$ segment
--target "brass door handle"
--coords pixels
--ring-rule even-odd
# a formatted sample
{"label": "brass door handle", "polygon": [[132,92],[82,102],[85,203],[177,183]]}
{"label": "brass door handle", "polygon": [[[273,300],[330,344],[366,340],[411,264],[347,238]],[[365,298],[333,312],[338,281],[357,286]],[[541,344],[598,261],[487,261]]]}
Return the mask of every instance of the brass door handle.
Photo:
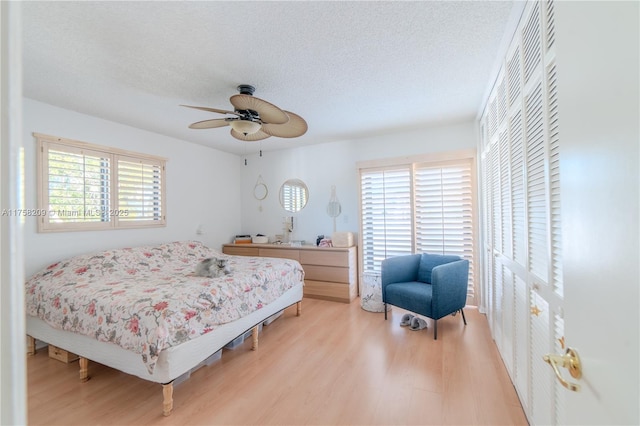
{"label": "brass door handle", "polygon": [[569,382],[563,378],[558,368],[559,367],[563,367],[568,369],[570,374],[573,378],[580,379],[582,375],[582,368],[579,356],[576,350],[571,348],[567,348],[565,355],[549,354],[543,356],[544,361],[551,365],[558,379],[563,386],[568,389],[576,392],[580,390],[580,385],[578,384]]}

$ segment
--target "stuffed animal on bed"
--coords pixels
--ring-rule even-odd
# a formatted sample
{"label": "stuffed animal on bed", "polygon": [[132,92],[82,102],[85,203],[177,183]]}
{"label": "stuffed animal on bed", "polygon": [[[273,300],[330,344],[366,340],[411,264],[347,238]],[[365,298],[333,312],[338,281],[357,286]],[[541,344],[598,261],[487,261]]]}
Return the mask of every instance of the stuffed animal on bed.
{"label": "stuffed animal on bed", "polygon": [[230,274],[231,270],[227,264],[227,259],[221,259],[213,257],[214,258],[207,258],[203,260],[198,264],[196,268],[195,275],[203,277],[215,278]]}

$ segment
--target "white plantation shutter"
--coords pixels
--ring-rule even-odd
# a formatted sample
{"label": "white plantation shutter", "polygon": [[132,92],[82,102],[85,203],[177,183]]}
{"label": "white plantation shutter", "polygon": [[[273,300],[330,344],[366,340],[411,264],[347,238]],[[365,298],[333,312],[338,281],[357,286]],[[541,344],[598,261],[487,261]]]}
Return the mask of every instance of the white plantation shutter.
{"label": "white plantation shutter", "polygon": [[497,114],[497,106],[495,98],[489,103],[488,126],[489,136],[490,138],[494,135],[497,130],[497,124],[498,119]]}
{"label": "white plantation shutter", "polygon": [[511,106],[515,103],[520,100],[521,86],[520,49],[517,47],[507,62],[507,70],[508,92],[509,106]]}
{"label": "white plantation shutter", "polygon": [[122,222],[153,221],[163,221],[162,199],[163,171],[163,165],[160,161],[138,160],[134,158],[119,156],[117,160],[118,201],[119,211],[115,212],[118,220]]}
{"label": "white plantation shutter", "polygon": [[492,215],[493,219],[492,224],[492,246],[499,251],[502,251],[502,247],[501,206],[501,199],[500,190],[501,186],[500,173],[500,147],[498,143],[494,143],[491,147],[490,154],[491,187],[492,193],[491,202],[492,200]]}
{"label": "white plantation shutter", "polygon": [[361,199],[361,252],[363,273],[379,273],[381,261],[388,257],[414,253],[425,253],[457,255],[470,261],[468,296],[469,303],[475,303],[474,281],[475,273],[475,242],[474,237],[475,208],[474,159],[467,154],[464,158],[439,161],[416,157],[412,164],[391,165],[383,167],[360,167]]}
{"label": "white plantation shutter", "polygon": [[523,266],[527,265],[526,242],[525,196],[524,187],[524,156],[523,145],[522,120],[521,111],[517,110],[511,118],[509,126],[511,145],[511,176],[512,236],[513,260]]}
{"label": "white plantation shutter", "polygon": [[547,1],[545,4],[546,34],[545,41],[546,49],[549,50],[553,46],[555,39],[555,32],[554,9],[554,1]]}
{"label": "white plantation shutter", "polygon": [[469,160],[439,166],[421,164],[416,166],[414,174],[415,209],[415,238],[416,252],[423,253],[455,255],[470,261],[470,266],[468,295],[473,298],[473,270],[474,266],[473,215],[472,164]]}
{"label": "white plantation shutter", "polygon": [[548,67],[547,80],[548,113],[549,121],[548,131],[550,166],[550,197],[551,207],[550,211],[551,219],[551,232],[552,270],[551,283],[554,290],[559,296],[563,296],[562,246],[561,239],[561,224],[560,191],[559,128],[556,71],[555,62]]}
{"label": "white plantation shutter", "polygon": [[525,99],[526,141],[527,192],[528,208],[529,256],[529,270],[542,279],[546,281],[548,270],[547,230],[547,200],[546,196],[545,163],[546,158],[545,145],[545,136],[543,126],[542,95],[542,87],[539,83]]}
{"label": "white plantation shutter", "polygon": [[500,83],[497,89],[497,123],[499,127],[502,124],[506,117],[507,110],[506,83],[504,79],[500,79]]}
{"label": "white plantation shutter", "polygon": [[509,166],[510,160],[508,130],[506,129],[499,134],[500,160],[500,178],[501,186],[500,197],[501,219],[501,242],[502,252],[510,257],[512,252],[511,219],[511,194]]}
{"label": "white plantation shutter", "polygon": [[[492,201],[484,206],[484,221],[491,229],[484,235],[488,255],[482,267],[495,270],[488,284],[496,294],[503,292],[503,303],[496,302],[493,307],[503,312],[490,312],[492,318],[503,318],[502,323],[490,322],[500,350],[530,424],[564,424],[566,392],[555,379],[553,372],[542,360],[542,355],[548,353],[564,353],[563,340],[564,332],[562,319],[563,303],[560,185],[560,142],[557,76],[558,72],[555,59],[555,38],[554,5],[552,1],[528,2],[484,108],[480,128],[491,126],[495,100],[502,96],[502,82],[507,81],[507,99],[506,124],[499,120],[496,131],[479,144],[483,161],[480,176],[486,180],[481,187],[490,192],[482,197]],[[511,248],[505,232],[511,232]],[[502,271],[496,271],[497,265],[502,265]],[[505,200],[510,201],[510,206],[504,206]]]}
{"label": "white plantation shutter", "polygon": [[411,194],[411,180],[409,166],[385,170],[361,170],[361,221],[363,272],[380,272],[380,262],[388,257],[412,253],[412,217]]}
{"label": "white plantation shutter", "polygon": [[100,230],[124,227],[164,226],[165,222],[164,203],[165,160],[160,158],[66,139],[34,133],[38,144],[38,209],[31,212],[38,217],[38,232],[86,230]]}
{"label": "white plantation shutter", "polygon": [[540,27],[540,3],[536,3],[530,14],[528,21],[522,32],[524,80],[525,86],[529,80],[535,73],[539,72],[542,54]]}
{"label": "white plantation shutter", "polygon": [[76,153],[71,153],[49,149],[48,153],[49,209],[56,215],[55,222],[91,220],[98,221],[105,219],[97,215],[92,215],[91,211],[98,211],[109,207],[109,185],[110,181],[109,170],[109,158],[103,158],[97,153],[93,154],[87,151]]}
{"label": "white plantation shutter", "polygon": [[40,216],[40,224],[46,221],[49,229],[53,229],[66,224],[76,224],[81,226],[90,222],[92,227],[108,227],[110,219],[108,212],[111,205],[110,192],[111,178],[110,173],[111,159],[100,152],[78,147],[69,147],[59,144],[48,142],[40,146],[41,158],[45,160],[40,172],[42,176],[39,209],[44,212]]}

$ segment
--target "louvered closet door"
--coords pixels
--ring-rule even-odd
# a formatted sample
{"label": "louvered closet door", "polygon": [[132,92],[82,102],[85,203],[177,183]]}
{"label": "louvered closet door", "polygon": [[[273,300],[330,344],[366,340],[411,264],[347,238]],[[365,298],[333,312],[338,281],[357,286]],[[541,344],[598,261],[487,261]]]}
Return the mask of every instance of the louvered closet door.
{"label": "louvered closet door", "polygon": [[531,424],[559,424],[564,419],[564,395],[552,371],[541,359],[545,353],[563,353],[562,287],[559,184],[560,129],[557,111],[556,76],[553,41],[553,3],[533,2],[527,5],[488,100],[481,122],[487,140],[479,145],[482,152],[481,173],[484,200],[485,244],[493,256],[486,256],[483,267],[493,272],[489,275],[492,300],[491,326],[495,340]]}

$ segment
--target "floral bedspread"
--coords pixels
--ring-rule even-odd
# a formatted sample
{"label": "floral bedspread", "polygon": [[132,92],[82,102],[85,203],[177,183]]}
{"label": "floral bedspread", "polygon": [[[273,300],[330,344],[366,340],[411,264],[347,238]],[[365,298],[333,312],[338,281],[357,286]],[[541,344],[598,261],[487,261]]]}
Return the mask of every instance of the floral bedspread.
{"label": "floral bedspread", "polygon": [[[94,337],[102,342],[110,342],[140,354],[151,375],[160,351],[210,332],[220,325],[236,320],[272,302],[289,289],[302,281],[304,273],[298,262],[286,259],[228,256],[207,247],[201,243],[188,241],[141,247],[109,250],[94,254],[77,256],[51,265],[31,277],[26,284],[26,300],[27,314],[41,318],[53,327]],[[210,257],[227,258],[231,274],[218,278],[206,278],[193,275],[197,265],[202,259]]]}

